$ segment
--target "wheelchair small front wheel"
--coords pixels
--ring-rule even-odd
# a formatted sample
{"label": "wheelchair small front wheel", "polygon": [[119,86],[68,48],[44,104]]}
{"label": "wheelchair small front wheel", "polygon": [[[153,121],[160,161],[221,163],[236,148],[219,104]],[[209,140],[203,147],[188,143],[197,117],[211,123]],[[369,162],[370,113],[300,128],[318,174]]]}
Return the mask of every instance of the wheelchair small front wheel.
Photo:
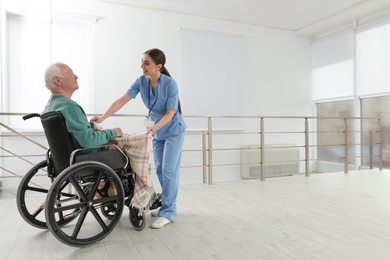
{"label": "wheelchair small front wheel", "polygon": [[[94,161],[85,161],[70,166],[58,175],[51,187],[47,196],[45,214],[48,227],[52,234],[60,241],[67,245],[80,247],[92,244],[101,240],[108,236],[119,221],[123,212],[124,202],[124,192],[121,180],[115,172],[105,164]],[[107,183],[112,182],[117,192],[106,196],[102,196],[103,192],[100,189],[102,183]],[[58,226],[57,212],[61,212],[64,219],[75,216],[75,220],[70,224],[65,226]],[[110,208],[110,218],[108,218],[99,210],[103,205]],[[74,194],[74,199],[65,198],[61,195],[66,188],[67,193]],[[75,215],[75,211],[79,212]]]}
{"label": "wheelchair small front wheel", "polygon": [[106,218],[111,219],[116,215],[116,205],[108,204],[110,205],[102,205],[101,208],[101,212]]}
{"label": "wheelchair small front wheel", "polygon": [[146,216],[145,212],[141,211],[137,208],[134,207],[130,205],[129,208],[129,217],[130,223],[133,228],[138,231],[140,231],[144,229],[146,225]]}

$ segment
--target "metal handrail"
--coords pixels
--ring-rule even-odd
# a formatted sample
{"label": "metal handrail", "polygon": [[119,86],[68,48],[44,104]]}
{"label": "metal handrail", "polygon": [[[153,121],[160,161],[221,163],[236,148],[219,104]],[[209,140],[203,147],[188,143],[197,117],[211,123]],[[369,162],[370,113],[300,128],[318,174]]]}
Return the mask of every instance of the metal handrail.
{"label": "metal handrail", "polygon": [[[265,137],[270,135],[291,134],[298,134],[304,136],[304,144],[291,146],[280,146],[279,148],[287,147],[304,148],[304,160],[297,160],[305,163],[305,176],[310,177],[310,161],[317,160],[310,157],[310,148],[325,146],[344,146],[344,172],[348,174],[348,160],[349,156],[348,147],[355,145],[364,145],[362,144],[349,143],[348,138],[350,133],[359,133],[368,132],[370,136],[369,144],[370,148],[370,168],[372,168],[373,154],[372,147],[374,144],[372,138],[373,133],[379,134],[379,143],[375,143],[382,147],[381,126],[381,120],[376,118],[348,117],[343,118],[339,117],[292,116],[207,116],[189,115],[184,118],[199,118],[207,120],[207,128],[199,131],[187,131],[186,135],[201,135],[202,139],[202,148],[198,149],[183,149],[183,152],[202,152],[202,165],[182,165],[181,168],[192,168],[201,167],[203,170],[203,183],[213,184],[213,167],[238,165],[233,163],[221,164],[213,164],[213,158],[214,153],[225,151],[243,150],[240,148],[235,147],[223,148],[214,147],[213,140],[213,136],[222,135],[259,135],[259,144],[258,149],[262,151],[268,149],[265,144]],[[213,120],[224,118],[249,119],[254,119],[259,120],[259,127],[258,131],[238,130],[234,131],[228,130],[217,130],[213,129]],[[294,119],[303,120],[303,130],[293,131],[265,131],[265,120],[278,119],[289,120]],[[336,131],[316,131],[310,130],[309,120],[330,119],[344,120],[343,129]],[[335,133],[344,134],[344,142],[335,144],[310,144],[310,135],[320,134],[318,133]],[[348,131],[348,120],[376,120],[379,128],[367,131]],[[32,139],[22,131],[18,131],[0,121],[0,126],[5,128],[8,132],[4,134],[0,131],[0,138],[21,137],[34,144],[46,150],[47,147]],[[18,155],[0,146],[2,151],[6,151],[12,155],[0,155],[0,159],[11,157],[15,157],[33,164],[24,157],[40,156],[42,155]],[[266,164],[264,156],[264,152],[261,152],[259,159],[260,170],[261,174],[260,179],[262,182],[266,179],[264,168]],[[128,117],[145,118],[147,115],[115,114],[114,117]],[[0,116],[22,116],[27,113],[0,113]],[[382,169],[382,152],[379,148],[379,169]],[[94,116],[99,114],[88,114],[88,116]],[[10,172],[10,171],[1,167],[5,171]],[[20,175],[15,174],[15,177],[20,177]]]}

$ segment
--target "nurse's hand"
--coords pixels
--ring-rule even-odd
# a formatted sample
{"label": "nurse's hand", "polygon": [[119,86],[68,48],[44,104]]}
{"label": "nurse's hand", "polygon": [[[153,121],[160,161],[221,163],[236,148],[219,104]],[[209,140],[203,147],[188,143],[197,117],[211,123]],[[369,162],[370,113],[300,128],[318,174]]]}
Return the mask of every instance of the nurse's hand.
{"label": "nurse's hand", "polygon": [[153,127],[148,128],[146,134],[152,134],[153,137],[155,135],[157,130],[155,126],[151,126]]}
{"label": "nurse's hand", "polygon": [[90,123],[97,122],[95,123],[100,123],[104,121],[104,117],[103,119],[102,116],[94,116],[94,117],[90,119]]}

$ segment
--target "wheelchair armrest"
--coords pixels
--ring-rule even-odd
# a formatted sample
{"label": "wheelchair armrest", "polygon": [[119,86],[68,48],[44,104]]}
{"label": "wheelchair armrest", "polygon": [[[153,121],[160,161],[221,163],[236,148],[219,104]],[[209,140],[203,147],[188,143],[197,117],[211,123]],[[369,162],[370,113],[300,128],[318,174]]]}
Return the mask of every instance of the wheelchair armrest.
{"label": "wheelchair armrest", "polygon": [[72,152],[70,158],[71,156],[71,162],[73,161],[73,157],[79,152],[84,151],[88,152],[89,151],[93,151],[97,149],[109,147],[113,147],[118,150],[119,149],[121,148],[117,147],[118,142],[117,141],[112,139],[106,143],[101,145],[89,148],[81,148],[77,149]]}
{"label": "wheelchair armrest", "polygon": [[119,143],[115,140],[111,140],[109,141],[104,145],[110,145],[115,144],[116,145]]}
{"label": "wheelchair armrest", "polygon": [[[124,169],[129,164],[129,160],[127,156],[120,147],[117,146],[118,142],[114,140],[110,140],[108,143],[94,147],[90,148],[83,148],[77,149],[73,151],[72,152],[70,156],[70,165],[71,165],[76,161],[76,157],[77,153],[84,151],[88,152],[89,151],[95,152],[97,149],[110,147],[115,149],[116,150],[124,157],[126,161]],[[99,153],[99,151],[96,152]]]}
{"label": "wheelchair armrest", "polygon": [[40,114],[36,113],[30,113],[32,114],[28,114],[22,117],[24,119],[22,120],[27,120],[34,117],[40,117]]}

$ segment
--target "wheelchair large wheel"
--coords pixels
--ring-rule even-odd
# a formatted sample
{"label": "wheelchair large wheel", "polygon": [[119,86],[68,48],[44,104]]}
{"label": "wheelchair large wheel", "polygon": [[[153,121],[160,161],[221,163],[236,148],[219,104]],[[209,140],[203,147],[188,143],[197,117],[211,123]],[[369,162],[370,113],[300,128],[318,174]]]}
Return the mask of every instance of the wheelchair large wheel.
{"label": "wheelchair large wheel", "polygon": [[[103,239],[109,235],[120,219],[123,211],[124,203],[124,190],[120,179],[116,173],[106,165],[99,162],[87,161],[74,164],[64,170],[61,174],[57,176],[51,187],[47,196],[45,214],[48,227],[52,234],[60,241],[67,245],[80,247],[92,244]],[[64,219],[75,216],[75,211],[77,211],[76,218],[71,224],[64,226],[58,225],[58,212],[62,212]],[[116,190],[116,194],[107,195],[98,188],[110,181]],[[109,206],[115,206],[115,214],[108,219],[99,209],[102,205]],[[74,194],[76,199],[70,199],[61,195],[65,192]]]}
{"label": "wheelchair large wheel", "polygon": [[[47,170],[48,162],[45,160],[36,165],[28,171],[24,177],[21,181],[18,188],[16,200],[18,209],[20,214],[26,222],[35,227],[42,229],[47,229],[47,226],[44,212],[46,196],[51,186],[52,180],[48,177]],[[73,218],[64,219],[59,217],[57,225],[64,225],[70,222]],[[61,215],[61,212],[57,213]]]}

